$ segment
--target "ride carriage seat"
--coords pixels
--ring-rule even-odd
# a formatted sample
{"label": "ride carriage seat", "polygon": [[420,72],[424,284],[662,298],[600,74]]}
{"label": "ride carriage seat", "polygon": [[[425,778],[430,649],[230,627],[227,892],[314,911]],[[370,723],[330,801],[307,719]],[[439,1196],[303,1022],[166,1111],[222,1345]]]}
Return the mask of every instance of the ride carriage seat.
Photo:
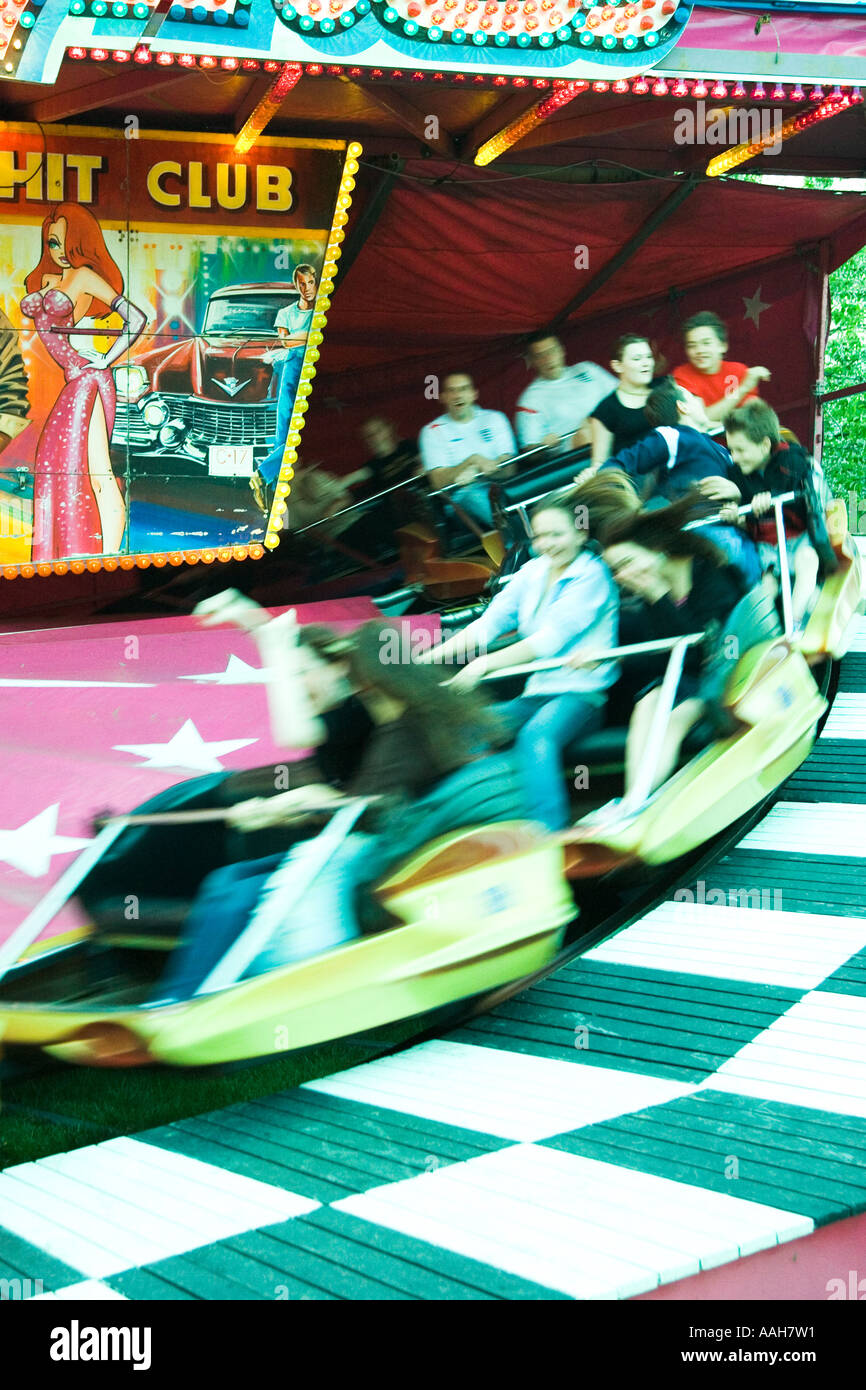
{"label": "ride carriage seat", "polygon": [[[92,945],[94,954],[108,948],[168,949],[179,936],[182,924],[205,877],[226,864],[286,852],[293,840],[309,833],[308,829],[280,826],[247,833],[234,830],[226,822],[210,821],[185,825],[135,825],[126,827],[82,882],[77,895],[95,930]],[[159,793],[137,808],[139,814],[159,814],[174,811],[208,811],[233,805],[250,798],[277,795],[273,765],[234,772],[213,774],[186,780]],[[314,758],[304,758],[290,764],[289,778],[293,787],[321,782],[321,773]]]}
{"label": "ride carriage seat", "polygon": [[[708,707],[706,715],[690,730],[681,748],[679,765],[682,766],[716,738],[730,734],[737,725],[736,706],[756,673],[753,663],[740,663],[747,654],[780,637],[783,632],[773,598],[760,583],[740,600],[715,638],[702,675],[700,695]],[[642,692],[635,690],[635,682],[627,670],[609,693],[604,726],[599,730],[575,741],[565,751],[565,767],[584,766],[592,773],[621,772],[624,768],[628,726],[635,701]],[[740,679],[735,682],[734,677],[739,670]]]}
{"label": "ride carriage seat", "polygon": [[551,494],[572,486],[576,477],[590,462],[590,451],[586,447],[548,458],[543,464],[521,470],[517,476],[494,483],[491,490],[494,517],[501,533],[508,543],[517,544],[527,540],[524,518],[525,514],[515,509],[522,504],[532,505],[545,494]]}
{"label": "ride carriage seat", "polygon": [[[474,828],[479,832],[501,822],[528,822],[522,784],[515,755],[507,750],[482,756],[446,777],[427,795],[410,804],[401,805],[388,814],[378,837],[379,852],[355,892],[355,910],[363,935],[371,934],[395,925],[395,920],[387,911],[388,883],[399,874],[400,866],[413,859],[423,847],[463,829]],[[509,852],[515,852],[511,838],[494,835],[485,850],[483,837],[472,852],[484,855],[504,853],[503,846],[511,845]],[[524,824],[525,836],[532,838],[533,831]],[[455,866],[442,872],[457,871]]]}

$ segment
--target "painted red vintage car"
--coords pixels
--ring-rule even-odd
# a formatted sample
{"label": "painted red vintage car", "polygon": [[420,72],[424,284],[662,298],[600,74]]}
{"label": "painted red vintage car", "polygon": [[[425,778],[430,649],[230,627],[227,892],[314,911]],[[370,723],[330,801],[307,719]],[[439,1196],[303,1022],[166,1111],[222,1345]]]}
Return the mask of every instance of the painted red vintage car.
{"label": "painted red vintage car", "polygon": [[129,458],[129,475],[160,472],[227,477],[249,476],[261,458],[272,449],[276,431],[277,401],[270,393],[272,374],[269,352],[277,345],[276,315],[299,298],[294,286],[286,282],[236,285],[223,288],[211,295],[199,334],[146,349],[115,372],[117,407],[111,446]]}

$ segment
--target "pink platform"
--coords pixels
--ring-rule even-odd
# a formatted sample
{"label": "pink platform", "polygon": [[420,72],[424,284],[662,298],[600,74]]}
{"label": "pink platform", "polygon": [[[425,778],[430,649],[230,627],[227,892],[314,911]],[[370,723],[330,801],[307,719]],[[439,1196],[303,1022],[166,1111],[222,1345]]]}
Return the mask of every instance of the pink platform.
{"label": "pink platform", "polygon": [[[253,640],[234,628],[201,628],[192,617],[118,621],[86,626],[0,633],[0,753],[4,775],[0,822],[0,943],[8,937],[93,836],[92,818],[103,811],[125,811],[181,780],[224,769],[228,771],[288,761],[294,756],[274,745],[270,736],[265,686],[257,676],[260,661]],[[297,609],[300,622],[327,622],[343,631],[379,614],[369,598],[311,604]],[[43,936],[51,936],[81,924],[73,904],[56,917]],[[438,629],[438,616],[408,619],[414,628]]]}
{"label": "pink platform", "polygon": [[866,1299],[866,1215],[861,1214],[816,1230],[809,1236],[780,1245],[684,1280],[661,1286],[630,1301],[805,1301]]}

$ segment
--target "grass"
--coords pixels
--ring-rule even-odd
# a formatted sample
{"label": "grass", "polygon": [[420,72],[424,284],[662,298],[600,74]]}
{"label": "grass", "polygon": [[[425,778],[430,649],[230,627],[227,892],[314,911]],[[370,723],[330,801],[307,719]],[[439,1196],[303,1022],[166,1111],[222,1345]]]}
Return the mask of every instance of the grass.
{"label": "grass", "polygon": [[60,1065],[5,1081],[0,1090],[0,1169],[165,1124],[296,1087],[303,1082],[362,1063],[388,1047],[404,1042],[419,1032],[419,1020],[413,1018],[377,1031],[373,1037],[329,1043],[303,1053],[292,1053],[255,1064],[224,1068],[176,1069],[172,1068],[104,1069]]}

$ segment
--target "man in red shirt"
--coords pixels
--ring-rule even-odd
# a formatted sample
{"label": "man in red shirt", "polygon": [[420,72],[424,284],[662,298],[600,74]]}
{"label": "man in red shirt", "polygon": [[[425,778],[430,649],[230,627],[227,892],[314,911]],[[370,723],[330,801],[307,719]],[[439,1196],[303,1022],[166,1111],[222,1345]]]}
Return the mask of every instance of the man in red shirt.
{"label": "man in red shirt", "polygon": [[712,311],[702,311],[686,321],[683,327],[683,340],[688,363],[674,368],[673,377],[684,389],[703,398],[710,421],[721,422],[748,399],[758,395],[758,383],[769,379],[771,374],[767,368],[761,366],[751,367],[723,358],[728,346],[727,330],[723,321]]}

